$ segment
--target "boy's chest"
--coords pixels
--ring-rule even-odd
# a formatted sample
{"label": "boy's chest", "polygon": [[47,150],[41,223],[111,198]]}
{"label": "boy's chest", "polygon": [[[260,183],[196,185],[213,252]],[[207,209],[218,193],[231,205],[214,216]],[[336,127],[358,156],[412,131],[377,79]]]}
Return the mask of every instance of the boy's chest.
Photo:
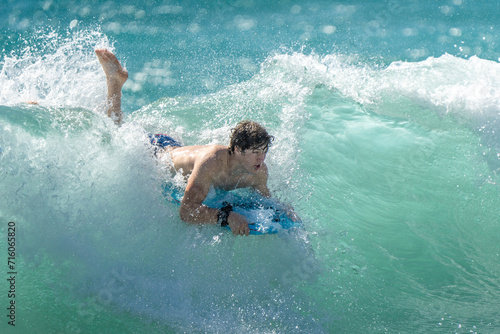
{"label": "boy's chest", "polygon": [[239,188],[251,187],[254,183],[254,175],[248,174],[228,175],[222,172],[214,181],[213,187],[228,191],[233,190]]}

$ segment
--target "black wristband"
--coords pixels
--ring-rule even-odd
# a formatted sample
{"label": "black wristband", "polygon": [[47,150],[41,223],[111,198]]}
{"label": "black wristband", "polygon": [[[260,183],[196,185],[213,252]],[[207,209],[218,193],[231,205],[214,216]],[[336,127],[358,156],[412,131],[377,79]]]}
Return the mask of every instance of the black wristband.
{"label": "black wristband", "polygon": [[233,208],[232,209],[232,205],[226,202],[223,202],[223,206],[224,205],[219,211],[217,215],[217,223],[222,227],[228,226],[228,217]]}

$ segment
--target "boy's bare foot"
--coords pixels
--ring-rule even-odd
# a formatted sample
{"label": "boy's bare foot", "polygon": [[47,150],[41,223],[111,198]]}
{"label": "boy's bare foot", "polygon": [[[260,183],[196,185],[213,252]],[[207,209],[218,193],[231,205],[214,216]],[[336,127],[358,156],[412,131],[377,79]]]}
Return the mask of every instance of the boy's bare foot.
{"label": "boy's bare foot", "polygon": [[101,64],[106,75],[107,79],[108,86],[110,85],[115,86],[121,88],[128,78],[128,73],[121,65],[115,55],[106,49],[96,49],[95,52]]}

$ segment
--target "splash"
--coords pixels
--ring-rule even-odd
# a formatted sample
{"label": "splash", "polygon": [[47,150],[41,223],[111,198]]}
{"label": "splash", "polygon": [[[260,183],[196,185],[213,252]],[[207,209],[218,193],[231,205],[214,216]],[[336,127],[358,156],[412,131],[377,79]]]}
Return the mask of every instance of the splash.
{"label": "splash", "polygon": [[45,107],[81,107],[91,109],[95,108],[104,101],[106,89],[104,75],[96,58],[93,50],[97,48],[112,48],[107,37],[98,30],[82,30],[63,33],[53,31],[49,32],[38,31],[30,40],[25,40],[23,48],[9,55],[5,55],[0,63],[0,85],[2,89],[0,93],[0,104],[10,106],[22,103],[35,103]]}

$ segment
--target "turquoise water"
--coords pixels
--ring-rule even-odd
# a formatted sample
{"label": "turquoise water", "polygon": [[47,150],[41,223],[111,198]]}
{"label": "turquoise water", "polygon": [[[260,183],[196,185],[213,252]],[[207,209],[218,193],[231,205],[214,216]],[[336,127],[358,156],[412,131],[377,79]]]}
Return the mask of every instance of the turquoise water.
{"label": "turquoise water", "polygon": [[[137,2],[107,2],[7,1],[1,14],[0,103],[0,251],[4,257],[0,272],[0,307],[5,310],[0,325],[1,333],[426,333],[497,333],[500,329],[499,169],[500,165],[500,74],[497,18],[500,11],[494,3],[479,1],[273,2],[235,0],[231,1]],[[237,238],[217,227],[190,227],[179,220],[178,208],[161,196],[165,181],[183,183],[155,161],[147,149],[147,132],[166,132],[186,144],[228,143],[229,130],[239,120],[250,118],[262,123],[277,138],[266,159],[270,170],[269,186],[275,197],[293,206],[304,222],[304,230],[286,234]],[[104,116],[105,78],[92,50],[98,47],[112,48],[128,69],[131,77],[124,87],[125,124],[118,128]],[[15,285],[16,327],[8,324],[8,236],[8,222],[16,223]]]}

